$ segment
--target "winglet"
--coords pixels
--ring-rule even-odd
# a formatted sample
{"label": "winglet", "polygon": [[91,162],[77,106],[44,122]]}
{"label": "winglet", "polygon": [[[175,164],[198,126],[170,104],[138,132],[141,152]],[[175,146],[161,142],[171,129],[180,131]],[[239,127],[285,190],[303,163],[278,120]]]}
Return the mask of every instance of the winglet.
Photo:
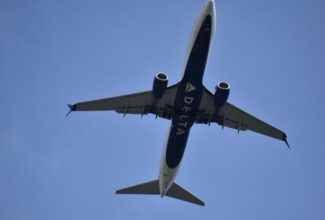
{"label": "winglet", "polygon": [[75,111],[76,107],[76,105],[74,105],[68,104],[69,110],[70,111],[66,114],[66,118],[72,111]]}
{"label": "winglet", "polygon": [[287,136],[288,135],[284,134],[282,139],[286,144],[289,149],[290,149],[290,145],[289,145],[287,140]]}

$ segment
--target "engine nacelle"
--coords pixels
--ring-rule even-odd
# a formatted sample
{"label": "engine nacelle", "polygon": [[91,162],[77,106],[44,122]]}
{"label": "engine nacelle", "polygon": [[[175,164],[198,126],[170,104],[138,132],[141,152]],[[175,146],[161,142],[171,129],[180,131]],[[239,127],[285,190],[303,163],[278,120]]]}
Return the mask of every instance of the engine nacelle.
{"label": "engine nacelle", "polygon": [[229,96],[230,90],[230,85],[226,82],[219,82],[216,87],[214,103],[217,108],[221,108],[226,102]]}
{"label": "engine nacelle", "polygon": [[152,93],[155,98],[158,99],[162,97],[167,87],[168,83],[168,75],[164,73],[157,73],[155,77],[153,83]]}

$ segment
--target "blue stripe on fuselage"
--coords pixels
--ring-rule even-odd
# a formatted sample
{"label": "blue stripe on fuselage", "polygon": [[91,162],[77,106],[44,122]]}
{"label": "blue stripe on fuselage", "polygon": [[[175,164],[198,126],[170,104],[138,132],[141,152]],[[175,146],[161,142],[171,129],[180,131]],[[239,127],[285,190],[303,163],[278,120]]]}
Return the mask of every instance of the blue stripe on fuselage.
{"label": "blue stripe on fuselage", "polygon": [[191,128],[195,121],[201,100],[204,86],[203,88],[202,80],[208,55],[212,26],[212,21],[211,16],[206,16],[201,26],[194,43],[188,59],[184,75],[180,83],[177,91],[173,108],[175,113],[172,116],[172,125],[167,143],[166,162],[169,168],[173,168],[177,167],[183,156]]}

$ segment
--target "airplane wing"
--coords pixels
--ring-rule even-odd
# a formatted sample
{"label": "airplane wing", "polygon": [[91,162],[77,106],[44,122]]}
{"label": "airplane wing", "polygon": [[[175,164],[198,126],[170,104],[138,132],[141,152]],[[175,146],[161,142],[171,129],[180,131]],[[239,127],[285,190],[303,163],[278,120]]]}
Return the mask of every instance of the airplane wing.
{"label": "airplane wing", "polygon": [[157,116],[165,118],[171,118],[172,112],[172,107],[175,97],[178,86],[177,84],[167,88],[163,96],[159,99],[155,99],[152,94],[152,90],[148,91],[137,93],[120,96],[101,99],[82,102],[77,103],[72,105],[69,105],[70,111],[68,114],[72,111],[108,111],[113,110],[118,113],[127,114],[138,114],[142,115],[150,113],[154,114]]}
{"label": "airplane wing", "polygon": [[205,88],[203,93],[198,115],[195,123],[202,123],[209,124],[212,122],[217,123],[223,127],[227,127],[235,129],[239,131],[243,131],[250,130],[264,135],[284,141],[290,149],[288,142],[286,134],[282,131],[253,116],[228,102],[221,108],[217,109],[214,104],[214,95],[210,91]]}

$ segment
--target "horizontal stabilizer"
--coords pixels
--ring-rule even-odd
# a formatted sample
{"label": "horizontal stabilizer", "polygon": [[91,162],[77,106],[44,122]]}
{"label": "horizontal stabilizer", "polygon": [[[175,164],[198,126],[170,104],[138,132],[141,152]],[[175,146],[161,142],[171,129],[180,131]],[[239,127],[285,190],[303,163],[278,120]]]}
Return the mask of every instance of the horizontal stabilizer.
{"label": "horizontal stabilizer", "polygon": [[167,196],[181,200],[192,203],[203,206],[205,205],[205,203],[187,191],[177,184],[175,183],[173,183],[173,184],[166,194],[166,196]]}
{"label": "horizontal stabilizer", "polygon": [[156,180],[152,181],[144,183],[129,187],[121,189],[116,191],[116,194],[154,194],[159,195],[159,180]]}
{"label": "horizontal stabilizer", "polygon": [[[115,194],[141,194],[154,195],[158,195],[160,194],[159,187],[159,180],[154,180],[149,182],[148,182],[121,189],[117,190]],[[181,200],[199,205],[204,206],[204,202],[199,199],[187,191],[177,184],[173,182],[173,184],[168,191],[167,190],[166,196]]]}

